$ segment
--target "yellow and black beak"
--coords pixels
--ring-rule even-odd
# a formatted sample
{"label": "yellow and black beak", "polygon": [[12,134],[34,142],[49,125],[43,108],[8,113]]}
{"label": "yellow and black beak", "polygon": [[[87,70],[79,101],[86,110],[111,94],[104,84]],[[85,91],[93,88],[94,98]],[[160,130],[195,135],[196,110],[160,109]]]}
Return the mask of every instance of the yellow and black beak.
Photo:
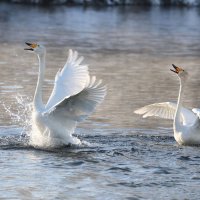
{"label": "yellow and black beak", "polygon": [[171,65],[173,66],[175,70],[171,69],[170,70],[175,73],[178,74],[183,71],[184,71],[182,68],[178,67],[173,64]]}
{"label": "yellow and black beak", "polygon": [[31,48],[26,48],[23,50],[28,50],[33,51],[38,45],[35,43],[30,43],[26,42],[26,44]]}

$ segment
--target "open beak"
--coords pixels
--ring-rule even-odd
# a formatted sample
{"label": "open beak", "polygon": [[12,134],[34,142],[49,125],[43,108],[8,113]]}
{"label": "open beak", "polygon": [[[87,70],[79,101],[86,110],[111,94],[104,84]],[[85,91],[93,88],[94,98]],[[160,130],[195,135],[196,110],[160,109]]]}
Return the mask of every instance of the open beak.
{"label": "open beak", "polygon": [[182,68],[178,67],[173,64],[171,65],[173,66],[175,70],[171,69],[170,70],[175,73],[178,74],[182,71],[184,71]]}
{"label": "open beak", "polygon": [[33,51],[35,47],[36,48],[38,45],[35,43],[30,43],[26,42],[26,44],[31,48],[26,48],[23,50],[28,50]]}

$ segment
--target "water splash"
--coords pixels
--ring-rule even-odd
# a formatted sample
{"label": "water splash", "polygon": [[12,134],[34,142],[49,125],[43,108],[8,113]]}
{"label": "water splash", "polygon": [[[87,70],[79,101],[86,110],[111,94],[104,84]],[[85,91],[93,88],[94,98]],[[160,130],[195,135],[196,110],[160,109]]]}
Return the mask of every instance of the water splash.
{"label": "water splash", "polygon": [[[55,139],[53,140],[48,129],[44,130],[46,131],[41,132],[35,122],[33,121],[31,128],[29,140],[29,143],[30,145],[35,147],[36,148],[43,148],[45,149],[50,148],[54,148],[62,145],[55,142],[57,141]],[[34,114],[35,113],[31,114],[34,115]]]}
{"label": "water splash", "polygon": [[[12,98],[16,100],[14,101],[8,105],[8,103],[4,102],[2,104],[4,108],[4,109],[9,116],[11,120],[11,125],[17,126],[17,132],[20,133],[20,137],[18,137],[18,141],[20,141],[20,143],[24,143],[24,145],[27,145],[32,146],[36,148],[49,148],[57,146],[55,142],[50,136],[50,135],[47,131],[43,133],[41,133],[33,119],[34,112],[33,109],[32,100],[28,97],[24,95],[18,94]],[[8,144],[13,143],[12,141],[8,142],[9,138],[9,136],[5,136],[7,137],[2,139],[3,143]]]}
{"label": "water splash", "polygon": [[[12,99],[14,99],[14,101],[8,103],[6,102],[1,102],[1,106],[3,106],[4,110],[11,120],[9,120],[9,127],[4,128],[3,126],[1,130],[2,135],[0,138],[0,148],[4,148],[23,147],[23,148],[29,146],[29,135],[31,128],[31,117],[30,113],[32,112],[32,106],[30,98],[26,96],[19,94],[15,95],[17,96],[12,96]],[[7,134],[9,131],[9,135]]]}
{"label": "water splash", "polygon": [[71,145],[79,146],[83,144],[82,143],[78,138],[72,136],[71,133],[74,131],[68,131],[70,132],[65,131],[54,134],[54,133],[50,131],[48,127],[37,125],[38,122],[36,121],[34,116],[35,114],[33,110],[32,116],[33,114],[32,121],[32,128],[30,134],[30,138],[29,143],[30,145],[35,147],[36,148],[41,148],[45,149],[54,148],[60,148]]}
{"label": "water splash", "polygon": [[25,136],[23,135],[27,135],[28,131],[29,133],[31,129],[31,121],[32,105],[30,97],[24,96],[26,95],[16,94],[18,95],[12,98],[17,100],[12,102],[14,103],[8,104],[4,102],[2,104],[7,114],[10,116],[12,124],[20,126],[22,128],[20,132],[20,135]]}
{"label": "water splash", "polygon": [[[72,137],[71,133],[74,131],[70,131],[70,133],[63,132],[63,134],[57,135],[52,135],[49,130],[47,126],[46,128],[40,130],[39,126],[37,125],[38,121],[35,121],[35,117],[36,113],[34,111],[33,107],[32,100],[28,97],[23,95],[17,94],[18,95],[12,98],[16,100],[16,101],[8,105],[6,102],[2,103],[3,106],[6,112],[10,117],[12,125],[16,125],[17,129],[17,132],[20,133],[20,137],[17,136],[21,144],[20,145],[30,146],[36,148],[43,149],[56,148],[65,146],[64,147],[70,143],[78,146],[82,144],[82,143],[78,138]],[[1,141],[8,143],[5,139],[5,138]],[[10,141],[15,145],[15,142]],[[16,134],[14,137],[16,138]],[[12,135],[11,138],[13,138]],[[7,135],[6,138],[8,137]]]}

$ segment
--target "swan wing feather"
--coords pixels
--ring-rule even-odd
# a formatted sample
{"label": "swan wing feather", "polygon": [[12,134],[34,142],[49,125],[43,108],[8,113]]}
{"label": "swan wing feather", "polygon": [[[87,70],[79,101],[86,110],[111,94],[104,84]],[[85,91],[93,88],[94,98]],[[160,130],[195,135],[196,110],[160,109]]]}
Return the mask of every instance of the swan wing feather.
{"label": "swan wing feather", "polygon": [[[134,111],[137,114],[143,115],[143,118],[149,117],[153,116],[162,118],[167,119],[174,119],[176,110],[177,104],[172,102],[164,102],[160,103],[157,103],[148,105],[138,109]],[[186,108],[182,107],[181,108],[181,119],[184,125],[185,124],[190,124],[194,122],[196,120],[197,116],[190,110]]]}
{"label": "swan wing feather", "polygon": [[65,120],[80,121],[84,120],[89,115],[93,112],[96,106],[102,102],[106,94],[106,86],[105,86],[101,84],[101,80],[96,82],[96,78],[97,77],[93,76],[88,83],[85,89],[81,91],[81,92],[63,100],[63,101],[56,105],[54,109],[50,111],[49,115],[53,117],[61,119],[65,121]]}
{"label": "swan wing feather", "polygon": [[83,62],[83,57],[78,57],[78,52],[74,51],[73,52],[70,48],[67,61],[63,68],[58,71],[55,78],[54,87],[50,97],[46,105],[46,110],[48,110],[52,108],[61,102],[65,99],[69,97],[77,94],[85,88],[88,81],[89,77],[88,67],[85,65],[81,65],[82,60]]}

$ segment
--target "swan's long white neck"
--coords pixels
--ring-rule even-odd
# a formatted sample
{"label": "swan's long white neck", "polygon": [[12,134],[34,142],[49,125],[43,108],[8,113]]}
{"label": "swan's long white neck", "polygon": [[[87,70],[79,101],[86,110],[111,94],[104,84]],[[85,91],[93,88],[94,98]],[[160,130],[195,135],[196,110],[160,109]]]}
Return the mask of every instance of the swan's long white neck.
{"label": "swan's long white neck", "polygon": [[185,84],[185,80],[184,82],[179,76],[180,85],[179,94],[178,98],[176,111],[174,121],[174,130],[178,131],[178,132],[182,129],[183,125],[181,121],[181,111],[182,103],[183,93]]}
{"label": "swan's long white neck", "polygon": [[44,105],[42,99],[42,87],[44,79],[45,67],[45,54],[47,53],[41,53],[43,54],[38,54],[39,66],[39,72],[37,84],[34,97],[34,107],[36,110],[40,109],[38,110],[42,110],[44,109]]}

